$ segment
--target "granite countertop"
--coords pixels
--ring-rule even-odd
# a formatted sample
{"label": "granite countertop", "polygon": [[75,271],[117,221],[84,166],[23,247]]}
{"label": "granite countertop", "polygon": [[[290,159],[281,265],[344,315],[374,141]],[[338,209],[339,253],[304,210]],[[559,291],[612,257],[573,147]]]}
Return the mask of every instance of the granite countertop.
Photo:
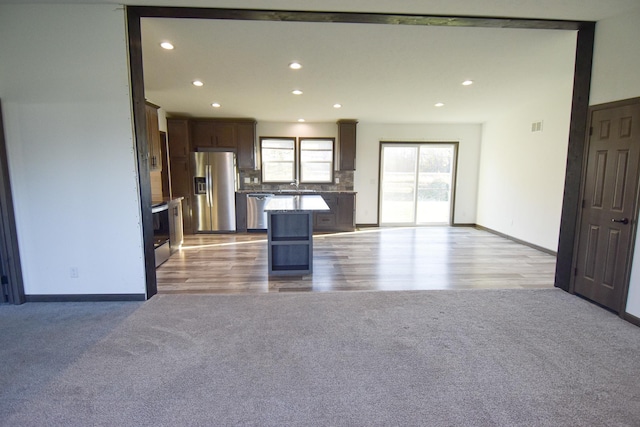
{"label": "granite countertop", "polygon": [[167,204],[172,201],[182,200],[185,198],[183,197],[174,197],[172,198],[166,197],[162,199],[152,200],[151,204],[152,208],[159,207]]}
{"label": "granite countertop", "polygon": [[288,212],[311,211],[326,211],[330,210],[329,207],[320,195],[277,195],[269,199],[264,209],[266,211]]}

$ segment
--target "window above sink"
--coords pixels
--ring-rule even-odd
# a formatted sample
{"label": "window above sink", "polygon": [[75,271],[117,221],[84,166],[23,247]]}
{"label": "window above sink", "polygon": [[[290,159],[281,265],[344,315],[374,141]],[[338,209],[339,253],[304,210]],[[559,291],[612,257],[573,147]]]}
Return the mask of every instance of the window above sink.
{"label": "window above sink", "polygon": [[300,152],[299,159],[299,175],[300,183],[333,183],[333,178],[334,165],[333,161],[335,140],[332,138],[299,138],[299,145]]}
{"label": "window above sink", "polygon": [[260,140],[262,164],[261,168],[262,172],[262,183],[284,183],[293,182],[296,178],[296,149],[296,138],[288,138],[284,137],[274,138],[265,138],[261,137]]}
{"label": "window above sink", "polygon": [[334,184],[334,178],[335,138],[306,138],[284,137],[260,137],[262,182],[266,184],[276,184],[291,183],[296,186],[296,192],[298,184]]}

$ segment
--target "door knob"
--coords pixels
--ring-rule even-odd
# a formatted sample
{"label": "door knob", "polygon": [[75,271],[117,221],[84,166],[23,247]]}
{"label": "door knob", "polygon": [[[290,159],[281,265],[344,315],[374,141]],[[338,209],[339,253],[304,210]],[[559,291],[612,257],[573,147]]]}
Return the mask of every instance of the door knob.
{"label": "door knob", "polygon": [[625,224],[625,225],[629,223],[629,222],[628,218],[625,218],[621,219],[611,219],[612,222]]}

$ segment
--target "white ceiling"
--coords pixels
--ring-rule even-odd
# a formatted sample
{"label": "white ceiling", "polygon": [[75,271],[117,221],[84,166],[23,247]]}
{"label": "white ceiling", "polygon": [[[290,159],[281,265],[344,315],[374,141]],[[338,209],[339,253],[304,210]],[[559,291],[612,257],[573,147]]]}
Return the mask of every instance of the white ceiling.
{"label": "white ceiling", "polygon": [[[392,123],[423,122],[456,122],[477,123],[552,93],[571,91],[575,32],[568,31],[392,26],[365,24],[336,24],[248,21],[143,19],[143,49],[146,97],[171,113],[207,117],[251,117],[265,121],[294,121],[301,117],[312,122],[325,122],[343,118]],[[513,17],[598,21],[640,7],[638,0],[385,0],[11,0],[0,0],[0,3],[97,3],[159,6],[252,8],[261,9],[343,11]],[[169,52],[158,48],[159,41],[171,40],[177,48]],[[293,60],[302,61],[303,70],[291,71],[286,65]],[[190,84],[193,79],[201,79],[206,85],[197,89]],[[460,86],[463,79],[472,79],[476,83],[468,88]],[[296,97],[289,92],[296,87],[305,93]],[[339,111],[331,107],[336,101],[344,105]],[[218,110],[209,106],[214,101],[223,104]],[[434,108],[435,102],[445,102],[444,108]]]}
{"label": "white ceiling", "polygon": [[[259,120],[292,122],[300,118],[310,122],[331,122],[341,118],[355,118],[362,122],[403,123],[446,122],[482,123],[489,117],[512,109],[523,102],[533,102],[551,92],[571,92],[576,32],[530,30],[432,27],[356,24],[144,19],[142,27],[146,98],[175,114],[208,117],[252,117]],[[172,51],[163,50],[158,44],[165,40],[171,41],[177,47]],[[294,72],[287,65],[294,60],[301,61],[303,68]],[[190,83],[198,78],[206,84],[198,89]],[[474,85],[465,87],[460,84],[467,79],[474,80]],[[290,94],[294,88],[305,92],[299,96]],[[219,102],[223,107],[216,109],[211,107],[211,102]],[[344,106],[337,111],[332,105],[339,102]],[[438,108],[433,105],[442,101],[446,106]]]}

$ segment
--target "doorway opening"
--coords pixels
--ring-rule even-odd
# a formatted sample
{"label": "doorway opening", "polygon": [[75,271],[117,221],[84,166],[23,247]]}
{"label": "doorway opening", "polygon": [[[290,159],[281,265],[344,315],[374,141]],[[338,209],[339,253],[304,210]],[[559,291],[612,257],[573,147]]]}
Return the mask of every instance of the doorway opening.
{"label": "doorway opening", "polygon": [[455,193],[455,183],[458,142],[419,143],[385,142],[381,143],[380,162],[379,215],[380,226],[448,225],[452,224]]}
{"label": "doorway opening", "polygon": [[[148,153],[146,138],[144,106],[145,95],[142,65],[141,18],[178,18],[280,21],[295,20],[302,22],[371,23],[385,23],[391,25],[428,25],[478,27],[525,28],[544,30],[560,30],[577,31],[577,39],[569,143],[569,160],[567,166],[558,250],[558,259],[555,286],[568,291],[574,252],[575,224],[578,214],[580,179],[585,138],[595,30],[595,22],[581,21],[542,20],[476,17],[449,17],[445,19],[439,16],[328,12],[253,10],[190,8],[134,7],[126,7],[131,85],[136,145],[139,171],[147,171]],[[153,243],[152,215],[150,205],[150,183],[145,173],[139,173],[139,182],[148,298],[156,293],[156,282]]]}

